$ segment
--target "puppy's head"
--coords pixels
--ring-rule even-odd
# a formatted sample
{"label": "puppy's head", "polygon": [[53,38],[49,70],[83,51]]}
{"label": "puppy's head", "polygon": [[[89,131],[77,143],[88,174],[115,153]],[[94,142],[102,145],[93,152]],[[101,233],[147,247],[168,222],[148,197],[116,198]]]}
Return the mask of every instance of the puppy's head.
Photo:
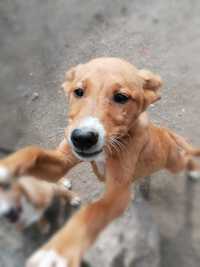
{"label": "puppy's head", "polygon": [[69,121],[67,131],[67,138],[76,156],[82,160],[95,160],[112,142],[116,142],[121,138],[127,135],[133,127],[139,116],[149,105],[160,99],[158,91],[162,83],[160,77],[147,70],[139,70],[124,60],[116,58],[97,58],[85,64],[79,65],[69,70],[66,74],[66,80],[63,85],[64,89],[68,96],[69,102]]}
{"label": "puppy's head", "polygon": [[0,217],[5,217],[11,222],[15,223],[19,220],[22,210],[22,209],[20,201],[20,195],[18,191],[19,190],[15,190],[13,184],[11,189],[10,185],[9,187],[6,185],[2,187],[0,187]]}
{"label": "puppy's head", "polygon": [[21,228],[25,228],[38,221],[42,216],[50,204],[53,195],[53,191],[49,189],[49,187],[42,184],[44,183],[36,180],[36,179],[29,177],[23,177],[9,187],[0,187],[0,217],[4,217],[12,223],[14,223]]}

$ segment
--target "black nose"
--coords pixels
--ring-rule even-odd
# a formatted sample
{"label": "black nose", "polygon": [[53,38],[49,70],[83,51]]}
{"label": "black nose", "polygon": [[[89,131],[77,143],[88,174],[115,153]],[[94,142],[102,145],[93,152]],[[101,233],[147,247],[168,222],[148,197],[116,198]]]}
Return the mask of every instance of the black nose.
{"label": "black nose", "polygon": [[11,220],[9,221],[13,223],[17,222],[18,218],[19,220],[19,217],[21,210],[16,208],[11,208],[7,214],[4,216],[9,220]]}
{"label": "black nose", "polygon": [[98,133],[93,131],[88,131],[80,129],[75,129],[74,131],[73,129],[71,136],[71,140],[74,146],[79,149],[82,150],[86,150],[90,149],[93,146],[97,144],[98,140]]}

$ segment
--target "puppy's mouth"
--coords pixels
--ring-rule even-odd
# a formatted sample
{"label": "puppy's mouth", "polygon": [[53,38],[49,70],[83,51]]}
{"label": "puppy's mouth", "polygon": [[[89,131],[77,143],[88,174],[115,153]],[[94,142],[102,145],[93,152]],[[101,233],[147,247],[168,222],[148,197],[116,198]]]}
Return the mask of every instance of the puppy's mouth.
{"label": "puppy's mouth", "polygon": [[101,153],[102,153],[103,149],[100,149],[100,150],[92,152],[79,151],[75,150],[74,150],[77,155],[82,158],[88,159],[93,158],[97,156]]}
{"label": "puppy's mouth", "polygon": [[105,131],[103,126],[99,120],[100,119],[90,116],[86,117],[79,121],[75,128],[69,128],[68,137],[69,144],[71,145],[73,153],[74,153],[76,157],[83,161],[85,160],[89,161],[96,160],[98,156],[102,153],[104,146]]}

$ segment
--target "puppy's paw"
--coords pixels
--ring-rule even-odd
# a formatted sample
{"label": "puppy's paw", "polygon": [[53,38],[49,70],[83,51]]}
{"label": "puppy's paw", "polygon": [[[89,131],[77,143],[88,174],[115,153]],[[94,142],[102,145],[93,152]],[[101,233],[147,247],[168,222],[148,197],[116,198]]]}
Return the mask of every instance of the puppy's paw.
{"label": "puppy's paw", "polygon": [[69,179],[65,178],[63,178],[60,182],[66,189],[70,190],[72,187],[72,183]]}
{"label": "puppy's paw", "polygon": [[10,171],[5,167],[2,165],[0,165],[0,184],[7,184],[11,183],[12,178],[11,175]]}
{"label": "puppy's paw", "polygon": [[81,198],[77,196],[76,196],[74,197],[70,200],[70,202],[71,206],[76,207],[77,207],[81,205]]}
{"label": "puppy's paw", "polygon": [[188,178],[189,178],[195,181],[200,181],[200,170],[191,170],[187,172],[187,174]]}
{"label": "puppy's paw", "polygon": [[33,255],[27,262],[25,266],[28,267],[69,267],[67,260],[63,257],[53,250],[46,250],[48,251],[42,250],[40,250],[34,254]]}

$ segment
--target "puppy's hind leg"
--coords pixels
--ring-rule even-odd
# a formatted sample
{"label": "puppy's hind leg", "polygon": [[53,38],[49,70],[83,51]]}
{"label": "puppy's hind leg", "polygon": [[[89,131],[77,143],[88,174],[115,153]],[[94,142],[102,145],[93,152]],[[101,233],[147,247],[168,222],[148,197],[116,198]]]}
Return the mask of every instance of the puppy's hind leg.
{"label": "puppy's hind leg", "polygon": [[188,178],[189,178],[195,181],[200,181],[200,164],[199,164],[194,160],[191,158],[188,160],[187,169],[187,174]]}
{"label": "puppy's hind leg", "polygon": [[168,131],[171,141],[170,153],[169,153],[167,165],[167,169],[173,173],[177,173],[182,171],[186,171],[187,176],[192,179],[195,180],[200,180],[200,164],[197,163],[194,159],[194,157],[200,157],[200,149],[195,148],[186,141],[183,137],[176,134],[174,132]]}
{"label": "puppy's hind leg", "polygon": [[184,171],[185,171],[188,178],[195,180],[199,180],[200,182],[200,164],[196,162],[193,156],[195,156],[191,153],[189,153],[182,150],[176,148],[175,150],[170,153],[170,157],[169,157],[167,165],[167,169],[171,172],[176,174],[177,173]]}

